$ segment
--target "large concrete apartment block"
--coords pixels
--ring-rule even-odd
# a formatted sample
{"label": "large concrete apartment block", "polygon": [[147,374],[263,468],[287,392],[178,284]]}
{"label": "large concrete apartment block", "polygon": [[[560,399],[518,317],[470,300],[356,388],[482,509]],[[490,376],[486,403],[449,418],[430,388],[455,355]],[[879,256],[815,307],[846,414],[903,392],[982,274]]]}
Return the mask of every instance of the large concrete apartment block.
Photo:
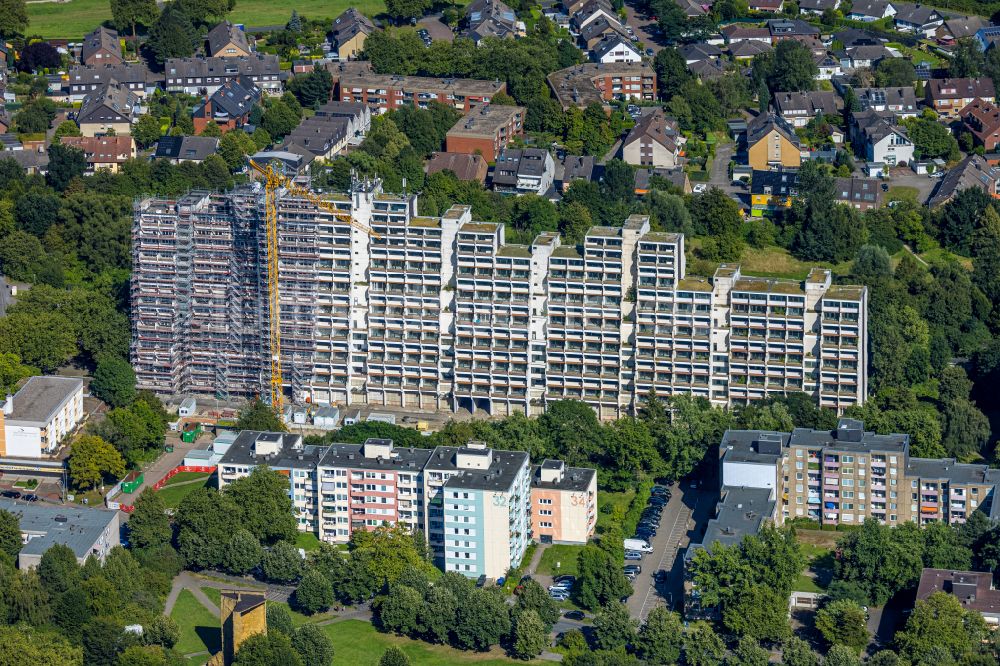
{"label": "large concrete apartment block", "polygon": [[[867,390],[867,289],[835,284],[829,271],[814,269],[804,281],[747,276],[738,265],[721,265],[712,277],[687,276],[683,235],[651,232],[648,218],[632,215],[620,227],[593,227],[579,245],[565,245],[557,234],[543,233],[526,245],[506,243],[503,226],[473,221],[470,207],[455,206],[439,217],[419,216],[417,197],[385,196],[376,182],[358,183],[350,195],[330,197],[331,204],[379,234],[370,236],[296,196],[278,198],[282,359],[286,392],[294,402],[389,406],[430,410],[483,409],[492,414],[540,414],[551,400],[574,399],[588,402],[603,419],[629,414],[652,389],[661,395],[694,394],[726,407],[791,392],[807,392],[822,405],[839,410],[864,402]],[[133,228],[133,361],[140,387],[167,394],[253,395],[269,384],[268,317],[261,192],[245,188],[223,195],[193,193],[177,200],[149,199],[137,203]]]}

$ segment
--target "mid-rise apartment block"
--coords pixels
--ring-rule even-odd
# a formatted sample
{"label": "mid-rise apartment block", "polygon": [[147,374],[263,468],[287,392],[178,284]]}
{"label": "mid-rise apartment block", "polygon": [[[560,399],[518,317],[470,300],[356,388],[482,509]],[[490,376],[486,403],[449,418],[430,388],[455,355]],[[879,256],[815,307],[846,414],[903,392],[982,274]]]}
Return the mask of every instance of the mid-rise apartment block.
{"label": "mid-rise apartment block", "polygon": [[463,116],[446,134],[446,151],[456,153],[480,153],[487,162],[495,162],[501,150],[517,137],[523,136],[523,125],[526,111],[524,107],[484,104],[475,108]]}
{"label": "mid-rise apartment block", "polygon": [[[804,281],[747,276],[738,265],[721,265],[710,278],[686,275],[684,235],[651,231],[648,217],[631,216],[619,227],[593,227],[579,245],[564,244],[556,233],[543,233],[525,245],[506,243],[503,226],[473,221],[470,207],[456,205],[439,217],[419,216],[416,196],[384,196],[376,182],[358,183],[351,195],[328,198],[331,205],[376,232],[370,235],[297,196],[279,196],[277,203],[280,266],[278,283],[285,390],[293,402],[434,409],[483,409],[492,414],[541,414],[549,402],[565,399],[585,400],[605,419],[630,414],[652,389],[659,395],[694,394],[724,406],[795,392],[809,393],[823,406],[839,410],[864,402],[867,391],[867,292],[864,287],[833,284],[830,271],[814,269]],[[137,203],[133,227],[133,361],[139,387],[167,394],[253,395],[269,385],[268,313],[262,191],[248,186],[226,194],[193,193],[177,199],[147,199]]]}
{"label": "mid-rise apartment block", "polygon": [[[593,469],[566,468],[561,461],[546,461],[542,466],[560,473],[537,476],[535,488],[529,458],[526,452],[493,450],[480,442],[470,442],[464,447],[439,447],[432,449],[395,447],[391,440],[369,439],[363,444],[304,445],[301,435],[242,431],[218,464],[220,488],[251,473],[256,466],[265,465],[289,477],[291,496],[300,531],[312,532],[327,543],[347,543],[356,530],[374,530],[377,526],[401,524],[424,533],[440,568],[472,577],[498,578],[519,564],[532,537],[533,509],[537,509],[534,520],[548,525],[541,531],[559,542],[585,543],[592,534],[596,515],[596,475]],[[534,504],[536,490],[540,499],[554,500]]]}
{"label": "mid-rise apartment block", "polygon": [[992,517],[996,512],[995,489],[1000,480],[1000,472],[985,465],[959,463],[954,459],[926,459],[910,457],[910,437],[905,434],[878,435],[864,430],[864,423],[853,419],[841,419],[834,431],[820,431],[798,428],[789,433],[753,431],[727,431],[720,446],[722,485],[770,489],[776,504],[774,519],[778,525],[798,517],[829,524],[859,524],[870,518],[891,525],[912,522],[923,525],[930,522],[963,523],[977,509]]}

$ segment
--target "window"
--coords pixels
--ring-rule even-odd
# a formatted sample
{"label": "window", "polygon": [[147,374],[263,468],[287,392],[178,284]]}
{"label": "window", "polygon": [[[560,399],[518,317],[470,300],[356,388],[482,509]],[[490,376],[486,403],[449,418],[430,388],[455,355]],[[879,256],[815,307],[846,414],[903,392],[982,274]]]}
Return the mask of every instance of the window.
{"label": "window", "polygon": [[549,505],[553,504],[553,503],[552,499],[548,498],[540,498],[537,502],[541,505]]}

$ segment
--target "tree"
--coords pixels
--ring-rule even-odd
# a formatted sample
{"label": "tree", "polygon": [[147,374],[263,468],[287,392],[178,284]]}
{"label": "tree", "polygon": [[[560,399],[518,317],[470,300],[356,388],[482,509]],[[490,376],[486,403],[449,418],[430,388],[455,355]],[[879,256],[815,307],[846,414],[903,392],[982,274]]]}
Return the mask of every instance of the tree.
{"label": "tree", "polygon": [[239,413],[236,426],[236,430],[250,430],[270,432],[285,432],[287,428],[271,408],[258,399],[253,399]]}
{"label": "tree", "polygon": [[844,645],[838,644],[831,647],[824,661],[824,666],[862,666],[857,653],[853,649]]}
{"label": "tree", "polygon": [[267,580],[282,583],[288,583],[294,581],[301,575],[302,565],[302,559],[294,545],[287,541],[277,541],[264,555],[262,563],[262,570]]}
{"label": "tree", "polygon": [[182,500],[175,514],[178,550],[189,568],[209,568],[221,566],[224,561],[226,550],[234,534],[239,528],[238,517],[239,509],[227,495],[222,495],[214,489],[202,488],[193,492]]}
{"label": "tree", "polygon": [[513,641],[511,651],[514,656],[521,659],[532,659],[537,656],[548,646],[548,633],[542,621],[534,610],[525,610],[518,615],[514,624]]}
{"label": "tree", "polygon": [[426,640],[438,643],[447,643],[451,630],[454,625],[458,606],[458,600],[454,592],[442,585],[436,585],[426,592],[424,605],[418,614],[418,622],[422,633]]}
{"label": "tree", "polygon": [[41,97],[29,102],[14,115],[13,120],[17,131],[28,133],[42,133],[48,130],[56,114],[56,108],[53,101],[45,97]]}
{"label": "tree", "polygon": [[61,65],[62,61],[60,54],[55,48],[48,43],[39,41],[27,45],[21,51],[17,63],[17,67],[19,71],[28,72],[40,72],[43,70],[57,68]]}
{"label": "tree", "polygon": [[330,640],[318,626],[307,624],[297,628],[291,638],[291,646],[301,658],[303,666],[330,666],[334,655],[334,649]]}
{"label": "tree", "polygon": [[658,1],[652,6],[657,13],[658,20],[657,24],[666,39],[671,42],[676,42],[681,40],[685,35],[688,29],[688,22],[687,17],[683,10],[675,3],[667,1]]}
{"label": "tree", "polygon": [[423,17],[432,6],[431,0],[385,0],[386,12],[389,16],[400,21]]}
{"label": "tree", "polygon": [[100,357],[90,387],[93,394],[113,408],[129,406],[135,399],[136,395],[135,385],[136,381],[134,370],[129,362],[118,356],[108,354]]}
{"label": "tree", "polygon": [[26,8],[26,4],[24,0],[0,0],[0,36],[8,38],[23,34],[29,23],[29,19]]}
{"label": "tree", "polygon": [[875,84],[881,87],[903,87],[912,86],[917,79],[914,65],[909,58],[885,58],[878,63],[875,68]]}
{"label": "tree", "polygon": [[246,529],[242,528],[234,532],[225,552],[222,564],[227,571],[237,575],[245,575],[253,571],[260,565],[264,555],[264,551],[260,544],[259,539]]}
{"label": "tree", "polygon": [[199,41],[199,35],[191,19],[181,6],[176,3],[166,5],[156,21],[149,30],[148,45],[158,63],[163,64],[168,58],[185,58],[193,55]]}
{"label": "tree", "polygon": [[294,540],[297,530],[291,499],[289,495],[289,478],[265,466],[258,466],[250,474],[227,485],[222,492],[231,498],[240,509],[238,516],[240,524],[264,544],[271,544],[281,540]]}
{"label": "tree", "polygon": [[172,530],[166,511],[166,507],[162,497],[147,486],[140,494],[134,504],[134,508],[128,523],[130,544],[137,548],[156,548],[169,544],[172,537]]}
{"label": "tree", "polygon": [[397,646],[389,646],[383,653],[379,661],[379,666],[410,666],[410,661],[406,654]]}
{"label": "tree", "polygon": [[190,17],[193,22],[201,26],[208,26],[222,20],[232,10],[235,5],[235,0],[178,0],[185,13]]}
{"label": "tree", "polygon": [[373,605],[377,612],[377,618],[382,628],[387,631],[392,631],[400,635],[410,635],[415,631],[418,625],[418,615],[422,609],[423,600],[419,592],[415,589],[406,585],[393,585],[387,594],[376,598]]}
{"label": "tree", "polygon": [[768,585],[751,584],[742,586],[733,592],[731,597],[723,605],[723,625],[736,635],[775,642],[781,641],[788,636],[789,630],[787,619],[787,602],[788,594],[782,590]]}
{"label": "tree", "polygon": [[170,616],[158,615],[144,628],[144,638],[148,643],[161,646],[166,649],[172,649],[180,639],[180,630],[176,623]]}
{"label": "tree", "polygon": [[82,135],[77,123],[71,120],[67,120],[60,123],[57,127],[52,138],[56,142],[61,142],[62,137],[78,137]]}
{"label": "tree", "polygon": [[288,88],[295,96],[302,106],[311,108],[329,100],[333,85],[332,76],[326,69],[315,69],[309,73],[296,76],[289,82]]}
{"label": "tree", "polygon": [[956,661],[966,654],[974,651],[989,631],[981,615],[976,610],[966,610],[958,598],[948,593],[936,592],[924,600],[917,601],[903,631],[896,634],[896,642],[900,655],[914,663],[918,663],[929,655],[934,648],[943,648],[950,657]]}
{"label": "tree", "polygon": [[158,142],[162,135],[162,131],[160,121],[155,117],[149,114],[143,114],[136,122],[132,128],[131,134],[139,146],[143,148],[147,148]]}
{"label": "tree", "polygon": [[304,666],[303,660],[293,648],[289,636],[279,632],[260,633],[254,634],[244,640],[236,654],[234,662],[234,666]]}
{"label": "tree", "polygon": [[278,631],[290,637],[294,634],[294,627],[291,615],[286,606],[282,605],[268,604],[266,611],[266,620],[269,631]]}
{"label": "tree", "polygon": [[129,645],[123,641],[124,628],[122,624],[110,618],[96,617],[89,622],[82,632],[84,663],[88,665],[101,666],[115,666],[119,652]]}
{"label": "tree", "polygon": [[747,637],[740,639],[731,659],[727,661],[727,666],[767,666],[769,662],[769,653],[759,645],[757,641]]}
{"label": "tree", "polygon": [[521,613],[529,610],[534,611],[543,625],[546,632],[551,631],[552,627],[560,616],[559,607],[543,587],[537,581],[529,580],[524,583],[518,596],[513,611],[515,619]]}
{"label": "tree", "polygon": [[896,528],[881,525],[874,521],[865,521],[861,527],[848,533],[837,542],[841,553],[835,564],[835,577],[839,579],[858,583],[874,605],[882,605],[898,591],[912,586],[918,579],[923,566],[921,557],[922,543],[914,543],[914,539],[922,540],[918,529],[915,536],[911,530],[903,526]]}
{"label": "tree", "polygon": [[867,629],[866,613],[856,602],[846,599],[831,602],[827,604],[816,613],[815,620],[816,628],[828,643],[846,645],[857,653],[863,650],[868,644],[870,638]]}
{"label": "tree", "polygon": [[89,488],[97,486],[107,477],[119,478],[125,475],[125,461],[117,450],[107,442],[99,437],[91,435],[86,435],[81,437],[73,444],[69,464],[69,474],[76,486],[83,488]]}
{"label": "tree", "polygon": [[792,636],[782,645],[782,666],[819,666],[819,656],[812,649],[808,643],[799,637]]}
{"label": "tree", "polygon": [[[53,621],[62,631],[68,637],[75,643],[79,643],[82,639],[83,629],[92,618],[92,613],[88,601],[87,593],[80,587],[73,587],[56,596],[50,596],[53,601]],[[75,555],[73,554],[73,564],[76,564]]]}
{"label": "tree", "polygon": [[55,632],[41,630],[24,624],[16,626],[0,626],[0,666],[19,666],[23,664],[48,664],[64,666],[83,666],[83,653],[80,647],[72,645],[67,639]]}
{"label": "tree", "polygon": [[663,100],[668,101],[678,94],[684,85],[694,78],[688,69],[684,58],[675,47],[665,47],[656,54],[653,63],[654,70],[656,71],[658,87]]}
{"label": "tree", "polygon": [[873,245],[863,245],[860,249],[852,267],[852,274],[856,276],[867,285],[876,280],[891,277],[892,273],[892,267],[889,254],[884,247]]}
{"label": "tree", "polygon": [[637,636],[637,621],[631,618],[626,607],[620,602],[616,600],[609,603],[598,612],[594,619],[594,639],[596,646],[600,649],[612,650],[633,644]]}
{"label": "tree", "polygon": [[964,37],[957,40],[956,44],[952,49],[951,57],[948,63],[948,72],[950,76],[958,78],[978,77],[982,74],[987,61],[984,52],[974,38]]}
{"label": "tree", "polygon": [[314,568],[307,568],[295,592],[295,604],[309,615],[328,609],[333,601],[333,590],[329,580],[318,570]]}
{"label": "tree", "polygon": [[23,545],[18,518],[10,512],[4,510],[0,510],[0,553],[5,553],[15,560]]}
{"label": "tree", "polygon": [[726,653],[725,645],[720,637],[716,634],[711,625],[703,621],[696,621],[690,625],[684,639],[684,654],[685,662],[690,666],[720,666]]}
{"label": "tree", "polygon": [[300,115],[288,104],[286,98],[269,100],[266,104],[266,108],[262,116],[261,125],[273,140],[278,141],[291,132],[299,125]]}
{"label": "tree", "polygon": [[947,160],[957,160],[960,156],[960,150],[956,139],[949,129],[936,120],[921,117],[904,120],[902,124],[906,127],[908,135],[915,147],[915,157],[924,159],[935,158],[943,158]]}
{"label": "tree", "polygon": [[649,614],[645,622],[639,630],[636,646],[638,655],[649,664],[674,664],[679,661],[683,642],[683,626],[679,615],[663,607],[656,607]]}
{"label": "tree", "polygon": [[818,72],[818,68],[812,56],[811,50],[803,43],[793,40],[783,40],[774,48],[771,69],[767,82],[771,92],[792,92],[813,90],[814,85],[814,78]]}
{"label": "tree", "polygon": [[[38,370],[22,363],[20,358],[17,354],[9,352],[0,352],[0,395],[4,395],[15,392],[15,388],[21,380],[41,373]],[[5,267],[2,258],[2,253],[0,253],[0,272],[4,272]]]}
{"label": "tree", "polygon": [[249,135],[241,129],[234,129],[224,134],[220,139],[218,153],[225,161],[231,171],[240,170],[246,163],[246,156],[258,151],[258,146]]}
{"label": "tree", "polygon": [[159,15],[155,0],[111,0],[111,10],[113,23],[120,30],[131,27],[133,44],[138,54],[137,24],[147,27],[153,26]]}
{"label": "tree", "polygon": [[615,562],[610,554],[593,545],[588,545],[579,552],[578,559],[578,576],[574,593],[576,602],[583,607],[593,610],[617,601],[629,593],[630,587],[622,571],[620,562]]}
{"label": "tree", "polygon": [[510,633],[511,623],[509,608],[501,588],[474,588],[469,590],[467,599],[457,609],[454,631],[455,641],[460,648],[486,651]]}
{"label": "tree", "polygon": [[48,148],[49,164],[46,178],[49,184],[58,191],[63,191],[74,178],[82,177],[87,167],[86,158],[82,150],[73,146],[68,146],[56,143],[51,143]]}

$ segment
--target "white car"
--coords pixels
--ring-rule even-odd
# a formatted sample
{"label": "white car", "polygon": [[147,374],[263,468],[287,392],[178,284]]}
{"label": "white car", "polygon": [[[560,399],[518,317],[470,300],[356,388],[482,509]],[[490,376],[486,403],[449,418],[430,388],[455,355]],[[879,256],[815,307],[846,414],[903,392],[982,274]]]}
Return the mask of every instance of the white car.
{"label": "white car", "polygon": [[569,598],[569,594],[568,590],[554,590],[549,592],[550,597],[554,600],[559,601],[567,601]]}
{"label": "white car", "polygon": [[553,585],[547,588],[550,593],[568,593],[572,586],[572,582],[561,582]]}
{"label": "white car", "polygon": [[709,186],[705,184],[696,184],[693,189],[693,193],[697,194],[701,194],[706,192]]}

